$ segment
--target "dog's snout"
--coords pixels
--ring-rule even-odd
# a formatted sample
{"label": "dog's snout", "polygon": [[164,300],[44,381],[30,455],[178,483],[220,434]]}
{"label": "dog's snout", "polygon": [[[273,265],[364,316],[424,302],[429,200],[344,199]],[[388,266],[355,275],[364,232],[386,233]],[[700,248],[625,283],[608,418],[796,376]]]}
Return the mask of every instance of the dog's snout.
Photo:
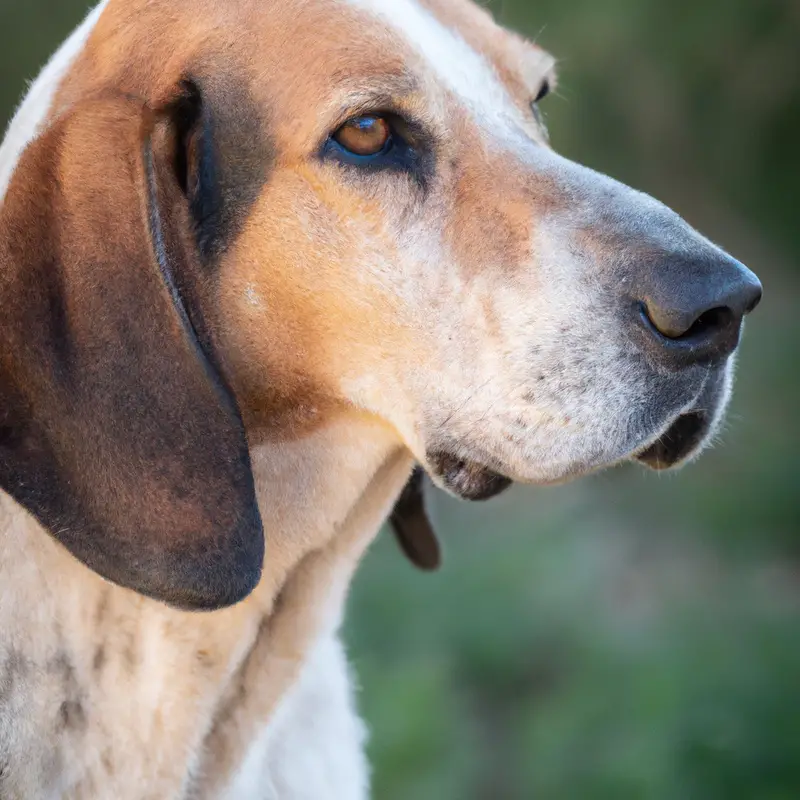
{"label": "dog's snout", "polygon": [[743,318],[758,305],[762,294],[762,284],[751,271],[734,259],[718,251],[712,256],[706,255],[695,258],[667,257],[647,272],[638,305],[640,321],[649,335],[649,350],[662,364],[679,368],[699,363],[713,363],[728,357],[738,345]]}
{"label": "dog's snout", "polygon": [[569,224],[575,226],[569,249],[584,255],[587,263],[599,264],[623,304],[622,313],[627,332],[644,350],[652,366],[673,372],[699,364],[723,363],[738,347],[744,317],[758,305],[762,294],[761,283],[752,271],[693,229],[686,221],[662,203],[621,183],[542,150],[536,150],[537,165],[562,186],[569,199]]}

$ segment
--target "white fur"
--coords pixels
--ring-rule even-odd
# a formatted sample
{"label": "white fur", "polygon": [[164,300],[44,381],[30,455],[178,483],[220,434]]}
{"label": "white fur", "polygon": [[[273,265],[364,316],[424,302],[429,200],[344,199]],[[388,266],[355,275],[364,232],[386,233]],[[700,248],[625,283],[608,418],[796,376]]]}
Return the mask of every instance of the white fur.
{"label": "white fur", "polygon": [[365,800],[369,796],[367,763],[363,751],[366,732],[355,708],[349,670],[342,644],[336,637],[327,637],[318,644],[307,660],[297,684],[282,700],[272,721],[252,748],[224,799],[295,800]]}
{"label": "white fur", "polygon": [[456,33],[446,27],[414,0],[346,0],[349,4],[363,9],[378,16],[405,39],[410,47],[422,56],[440,84],[455,94],[481,127],[491,131],[493,139],[506,139],[513,141],[520,139],[520,132],[528,125],[496,75],[492,66]]}

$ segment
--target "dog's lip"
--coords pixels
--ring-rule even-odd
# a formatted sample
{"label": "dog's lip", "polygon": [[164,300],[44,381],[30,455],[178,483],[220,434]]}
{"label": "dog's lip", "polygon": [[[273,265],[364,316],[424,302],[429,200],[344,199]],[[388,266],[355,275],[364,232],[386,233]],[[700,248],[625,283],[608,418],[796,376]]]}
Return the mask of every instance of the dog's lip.
{"label": "dog's lip", "polygon": [[427,454],[427,470],[433,481],[445,490],[463,499],[477,501],[489,499],[499,494],[510,486],[513,480],[488,466],[477,461],[457,456],[448,451],[434,451]]}
{"label": "dog's lip", "polygon": [[701,409],[691,408],[679,414],[661,435],[627,454],[605,460],[591,461],[571,465],[568,469],[559,470],[557,475],[549,479],[539,476],[533,481],[524,476],[515,475],[508,469],[489,459],[476,460],[455,455],[447,450],[428,454],[425,468],[434,483],[446,491],[467,500],[483,500],[495,497],[514,483],[535,483],[539,485],[560,485],[572,480],[621,463],[633,461],[656,471],[664,471],[681,465],[699,453],[712,425],[712,415]]}
{"label": "dog's lip", "polygon": [[666,431],[655,441],[634,454],[632,459],[650,468],[659,471],[676,467],[692,457],[699,450],[711,426],[711,419],[705,411],[694,409],[679,415]]}
{"label": "dog's lip", "polygon": [[465,443],[442,443],[438,448],[428,451],[420,462],[434,483],[446,491],[464,499],[483,499],[494,497],[514,483],[542,485],[559,485],[584,476],[625,463],[635,462],[655,470],[667,470],[686,463],[702,451],[704,444],[714,429],[719,410],[722,383],[709,373],[692,399],[663,420],[661,426],[647,434],[640,432],[641,438],[615,453],[594,452],[581,459],[564,463],[547,463],[537,475],[519,468],[520,464],[502,458],[473,444],[467,449]]}

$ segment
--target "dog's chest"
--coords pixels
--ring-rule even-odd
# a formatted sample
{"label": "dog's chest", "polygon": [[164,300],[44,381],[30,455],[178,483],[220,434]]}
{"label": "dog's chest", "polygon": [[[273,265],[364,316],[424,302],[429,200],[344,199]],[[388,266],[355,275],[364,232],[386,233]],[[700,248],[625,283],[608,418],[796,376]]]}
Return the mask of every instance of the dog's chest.
{"label": "dog's chest", "polygon": [[[0,798],[62,797],[183,798],[193,773],[203,769],[204,745],[218,715],[225,713],[226,697],[235,695],[235,672],[255,640],[259,624],[239,619],[237,638],[210,647],[200,634],[196,643],[186,632],[170,631],[166,623],[115,615],[114,604],[100,596],[82,645],[75,647],[74,627],[69,642],[58,636],[62,623],[49,622],[40,614],[38,632],[53,645],[44,648],[16,646],[13,638],[0,646]],[[109,620],[98,623],[105,603]]]}
{"label": "dog's chest", "polygon": [[280,798],[347,800],[366,797],[367,771],[363,754],[363,730],[352,701],[348,670],[340,643],[330,631],[322,631],[309,651],[279,678],[267,666],[263,684],[248,682],[246,666],[257,654],[268,625],[256,625],[246,645],[233,641],[230,659],[218,649],[181,646],[146,635],[136,635],[123,622],[117,630],[103,625],[85,659],[66,647],[45,658],[1,645],[0,650],[0,796],[5,800],[36,798],[82,800],[111,797],[121,800],[229,800],[276,800]]}
{"label": "dog's chest", "polygon": [[[15,585],[15,592],[0,595],[0,798],[92,800],[96,798],[178,800],[305,798],[325,800],[330,787],[353,786],[352,792],[334,795],[339,799],[363,796],[365,783],[359,722],[352,708],[346,664],[335,638],[345,589],[355,558],[347,545],[309,555],[284,584],[279,605],[245,603],[214,615],[184,614],[107,584],[68,556],[12,506],[10,516],[0,497],[0,585]],[[358,535],[354,544],[359,552],[368,536]]]}

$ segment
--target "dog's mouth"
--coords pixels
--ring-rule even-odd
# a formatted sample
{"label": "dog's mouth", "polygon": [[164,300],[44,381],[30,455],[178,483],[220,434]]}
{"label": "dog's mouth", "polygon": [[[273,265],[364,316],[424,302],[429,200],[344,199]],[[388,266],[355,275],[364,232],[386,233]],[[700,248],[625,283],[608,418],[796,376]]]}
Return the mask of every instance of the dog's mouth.
{"label": "dog's mouth", "polygon": [[445,489],[466,500],[480,501],[489,499],[499,494],[512,484],[512,480],[476,462],[460,458],[448,452],[441,451],[428,454],[428,464],[431,471]]}
{"label": "dog's mouth", "polygon": [[634,453],[633,460],[655,470],[667,470],[683,464],[701,452],[713,433],[717,421],[724,413],[730,394],[730,370],[726,369],[708,375],[704,385],[693,405],[678,416],[662,435]]}
{"label": "dog's mouth", "polygon": [[724,414],[730,394],[730,371],[727,369],[708,374],[693,402],[670,421],[669,417],[662,422],[667,428],[655,438],[658,431],[640,431],[631,442],[627,451],[594,452],[591,457],[554,468],[533,479],[510,468],[505,460],[490,453],[483,447],[467,447],[463,441],[460,447],[438,448],[427,453],[426,469],[435,483],[458,497],[469,500],[484,500],[496,496],[518,480],[540,484],[559,484],[625,461],[633,461],[654,470],[662,471],[678,467],[698,455],[712,436],[719,420]]}
{"label": "dog's mouth", "polygon": [[681,415],[657,441],[638,453],[634,455],[634,460],[654,470],[664,470],[672,468],[682,463],[699,451],[703,442],[706,438],[711,425],[711,420],[706,412],[700,411],[692,411]]}
{"label": "dog's mouth", "polygon": [[[437,452],[428,455],[428,468],[442,488],[465,500],[480,501],[492,498],[504,491],[513,483],[512,479],[477,462],[462,458],[447,452]],[[681,464],[700,451],[712,424],[711,418],[705,411],[690,411],[679,416],[666,432],[659,437],[657,441],[631,456],[633,460],[651,469],[661,471],[673,468]]]}

